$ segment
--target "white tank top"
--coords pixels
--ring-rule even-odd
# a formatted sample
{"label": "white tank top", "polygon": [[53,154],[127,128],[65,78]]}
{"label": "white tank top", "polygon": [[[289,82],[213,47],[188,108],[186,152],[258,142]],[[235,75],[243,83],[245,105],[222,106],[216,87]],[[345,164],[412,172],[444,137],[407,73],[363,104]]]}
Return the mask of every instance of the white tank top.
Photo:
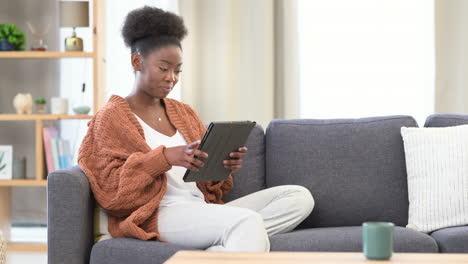
{"label": "white tank top", "polygon": [[[176,204],[188,202],[205,202],[203,193],[198,188],[195,182],[184,182],[183,177],[186,171],[186,168],[179,166],[172,166],[171,170],[170,170],[165,173],[167,177],[167,190],[161,201],[160,206],[170,206]],[[177,130],[175,135],[171,137],[165,135],[157,131],[152,128],[136,115],[135,116],[140,123],[143,129],[147,144],[153,149],[154,149],[161,145],[165,145],[167,148],[176,146],[187,145],[187,143],[180,132]]]}

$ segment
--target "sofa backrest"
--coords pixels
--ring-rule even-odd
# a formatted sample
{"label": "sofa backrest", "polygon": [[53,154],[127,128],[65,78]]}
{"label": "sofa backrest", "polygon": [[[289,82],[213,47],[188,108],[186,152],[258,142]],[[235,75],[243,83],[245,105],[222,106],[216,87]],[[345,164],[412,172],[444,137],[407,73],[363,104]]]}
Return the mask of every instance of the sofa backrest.
{"label": "sofa backrest", "polygon": [[246,195],[256,192],[265,188],[265,138],[264,131],[261,125],[257,124],[252,131],[247,141],[246,146],[248,150],[243,162],[243,166],[239,172],[234,175],[234,187],[228,194],[223,197],[223,202],[228,202]]}
{"label": "sofa backrest", "polygon": [[429,116],[428,116],[424,125],[426,127],[445,127],[463,125],[468,124],[468,115],[445,114],[434,114]]}
{"label": "sofa backrest", "polygon": [[266,187],[291,184],[304,186],[310,190],[315,200],[315,208],[309,217],[298,228],[345,226],[357,226],[366,221],[390,221],[400,226],[406,226],[408,218],[408,201],[406,168],[402,138],[399,131],[402,126],[411,127],[417,126],[415,119],[409,116],[389,116],[357,119],[309,120],[275,120],[270,123],[266,131]]}

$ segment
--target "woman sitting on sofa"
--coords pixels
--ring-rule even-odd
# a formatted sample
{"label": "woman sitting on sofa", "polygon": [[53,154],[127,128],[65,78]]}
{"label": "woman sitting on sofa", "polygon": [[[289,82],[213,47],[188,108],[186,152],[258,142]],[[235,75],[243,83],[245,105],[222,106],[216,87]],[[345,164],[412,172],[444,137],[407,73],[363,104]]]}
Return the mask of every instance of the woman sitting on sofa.
{"label": "woman sitting on sofa", "polygon": [[88,124],[88,131],[80,148],[78,163],[88,177],[95,199],[108,215],[108,228],[111,236],[163,241],[201,249],[216,251],[270,251],[269,235],[291,231],[309,215],[315,205],[312,196],[306,188],[292,185],[269,188],[224,204],[221,197],[233,187],[233,175],[241,169],[248,148],[242,147],[230,154],[231,159],[224,161],[224,166],[233,171],[227,180],[216,182],[184,182],[182,178],[186,169],[196,170],[205,164],[195,156],[207,158],[208,154],[197,149],[205,130],[204,124],[190,106],[167,97],[179,79],[182,67],[182,53],[181,42],[187,33],[182,18],[172,13],[148,6],[131,11],[127,16],[122,31],[124,42],[131,50],[131,64],[135,73],[135,83],[133,91],[125,98],[113,95],[105,105]]}

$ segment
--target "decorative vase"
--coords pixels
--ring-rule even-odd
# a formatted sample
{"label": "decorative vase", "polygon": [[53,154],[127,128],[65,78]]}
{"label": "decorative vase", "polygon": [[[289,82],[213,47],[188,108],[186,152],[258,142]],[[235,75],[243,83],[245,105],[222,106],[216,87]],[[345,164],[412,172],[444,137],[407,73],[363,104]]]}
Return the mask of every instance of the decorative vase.
{"label": "decorative vase", "polygon": [[33,103],[31,94],[29,93],[25,94],[19,93],[14,97],[13,102],[13,104],[16,110],[16,113],[19,114],[30,114],[32,113]]}
{"label": "decorative vase", "polygon": [[5,264],[6,262],[6,242],[1,231],[0,232],[0,264]]}
{"label": "decorative vase", "polygon": [[90,111],[92,109],[88,106],[76,106],[78,107],[74,107],[73,110],[76,113],[74,114],[78,114],[87,115]]}
{"label": "decorative vase", "polygon": [[46,44],[45,45],[43,39],[36,39],[32,46],[31,45],[31,50],[34,51],[46,51],[48,47]]}
{"label": "decorative vase", "polygon": [[37,104],[37,113],[40,114],[45,114],[46,110],[46,104]]}
{"label": "decorative vase", "polygon": [[56,97],[52,97],[51,100],[51,113],[54,114],[59,114],[64,115],[68,114],[68,99],[66,98]]}
{"label": "decorative vase", "polygon": [[22,156],[23,157],[13,159],[13,179],[25,179],[26,177],[26,157]]}
{"label": "decorative vase", "polygon": [[0,42],[0,51],[13,51],[14,49],[14,45],[10,43],[5,39],[1,39]]}

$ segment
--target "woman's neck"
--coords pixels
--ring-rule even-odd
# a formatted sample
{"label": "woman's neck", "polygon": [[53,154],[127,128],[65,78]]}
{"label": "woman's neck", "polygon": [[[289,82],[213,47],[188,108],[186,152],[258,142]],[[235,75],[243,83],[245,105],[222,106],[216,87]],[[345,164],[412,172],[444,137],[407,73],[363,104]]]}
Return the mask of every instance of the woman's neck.
{"label": "woman's neck", "polygon": [[132,109],[151,108],[158,108],[163,107],[162,99],[154,97],[152,97],[144,93],[134,91],[126,97],[125,98],[130,105]]}

